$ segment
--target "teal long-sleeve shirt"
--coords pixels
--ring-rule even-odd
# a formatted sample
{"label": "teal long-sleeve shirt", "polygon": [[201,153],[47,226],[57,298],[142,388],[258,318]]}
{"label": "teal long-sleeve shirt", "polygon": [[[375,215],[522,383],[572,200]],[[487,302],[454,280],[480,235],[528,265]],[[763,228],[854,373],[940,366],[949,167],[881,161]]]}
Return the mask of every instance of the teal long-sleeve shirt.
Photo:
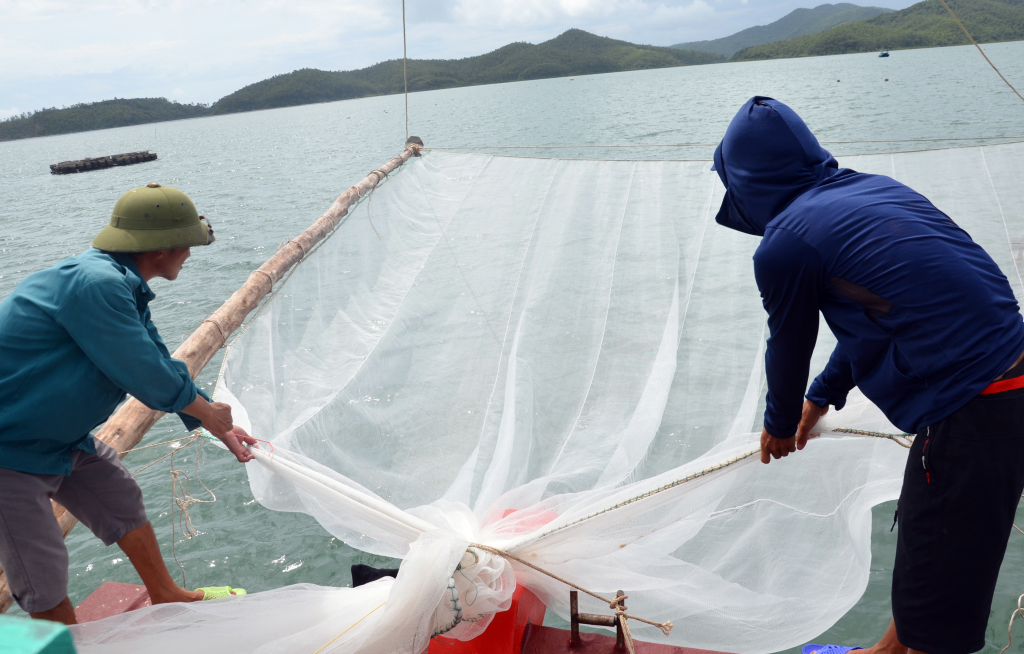
{"label": "teal long-sleeve shirt", "polygon": [[35,474],[71,474],[71,451],[96,452],[89,431],[107,420],[128,393],[153,410],[178,413],[188,430],[199,426],[199,420],[179,412],[193,402],[199,392],[183,362],[172,358],[150,317],[149,303],[155,296],[128,255],[92,249],[28,276],[0,304],[0,467]]}

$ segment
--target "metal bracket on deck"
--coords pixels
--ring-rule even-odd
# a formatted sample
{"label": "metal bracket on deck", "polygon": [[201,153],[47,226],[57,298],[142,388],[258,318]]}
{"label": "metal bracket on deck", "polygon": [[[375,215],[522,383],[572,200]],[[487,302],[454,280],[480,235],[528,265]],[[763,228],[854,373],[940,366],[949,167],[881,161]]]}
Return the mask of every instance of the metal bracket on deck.
{"label": "metal bracket on deck", "polygon": [[[574,649],[582,647],[579,626],[581,624],[597,626],[616,627],[616,644],[613,652],[626,652],[625,641],[622,626],[616,617],[578,612],[578,591],[572,590],[570,594],[570,608],[571,632],[569,646]],[[616,592],[616,597],[624,596],[624,592],[620,590]]]}

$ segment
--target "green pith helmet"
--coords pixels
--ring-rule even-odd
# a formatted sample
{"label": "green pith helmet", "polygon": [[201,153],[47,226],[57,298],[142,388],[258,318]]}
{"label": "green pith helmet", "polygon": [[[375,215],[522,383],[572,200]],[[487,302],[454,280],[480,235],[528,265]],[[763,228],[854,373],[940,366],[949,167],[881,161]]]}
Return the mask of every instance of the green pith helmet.
{"label": "green pith helmet", "polygon": [[114,206],[109,225],[103,228],[92,243],[93,247],[104,251],[135,253],[207,245],[214,241],[213,231],[206,219],[200,217],[191,199],[185,193],[175,188],[152,183],[146,186],[133,189],[122,195]]}

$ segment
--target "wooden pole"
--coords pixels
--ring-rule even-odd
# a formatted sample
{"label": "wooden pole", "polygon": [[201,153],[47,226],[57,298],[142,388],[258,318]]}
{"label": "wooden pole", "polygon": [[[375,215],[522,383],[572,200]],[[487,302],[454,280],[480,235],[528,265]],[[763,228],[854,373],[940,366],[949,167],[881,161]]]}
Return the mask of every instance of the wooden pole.
{"label": "wooden pole", "polygon": [[[248,277],[247,281],[218,309],[207,317],[182,345],[174,352],[173,357],[185,362],[193,378],[197,376],[225,343],[229,335],[239,328],[248,315],[296,263],[302,260],[313,248],[336,228],[352,206],[371,191],[388,175],[420,152],[420,143],[407,143],[402,153],[368,175],[360,182],[343,193],[320,218],[296,238],[290,241]],[[121,457],[139,443],[148,431],[164,413],[150,409],[132,397],[104,425],[94,437],[118,450]],[[78,521],[62,506],[53,501],[54,514],[65,537]],[[0,613],[6,612],[13,603],[5,575],[0,568]]]}

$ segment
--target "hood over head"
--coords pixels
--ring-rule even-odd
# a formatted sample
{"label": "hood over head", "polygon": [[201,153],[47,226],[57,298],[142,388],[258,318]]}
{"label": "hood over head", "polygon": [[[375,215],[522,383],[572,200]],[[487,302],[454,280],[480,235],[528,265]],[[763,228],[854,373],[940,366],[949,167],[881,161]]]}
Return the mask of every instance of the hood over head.
{"label": "hood over head", "polygon": [[714,155],[714,167],[726,189],[726,195],[715,220],[720,224],[745,233],[762,236],[768,224],[800,195],[819,185],[838,171],[838,164],[829,152],[823,148],[800,117],[785,104],[769,97],[755,96],[746,102],[733,119]]}

